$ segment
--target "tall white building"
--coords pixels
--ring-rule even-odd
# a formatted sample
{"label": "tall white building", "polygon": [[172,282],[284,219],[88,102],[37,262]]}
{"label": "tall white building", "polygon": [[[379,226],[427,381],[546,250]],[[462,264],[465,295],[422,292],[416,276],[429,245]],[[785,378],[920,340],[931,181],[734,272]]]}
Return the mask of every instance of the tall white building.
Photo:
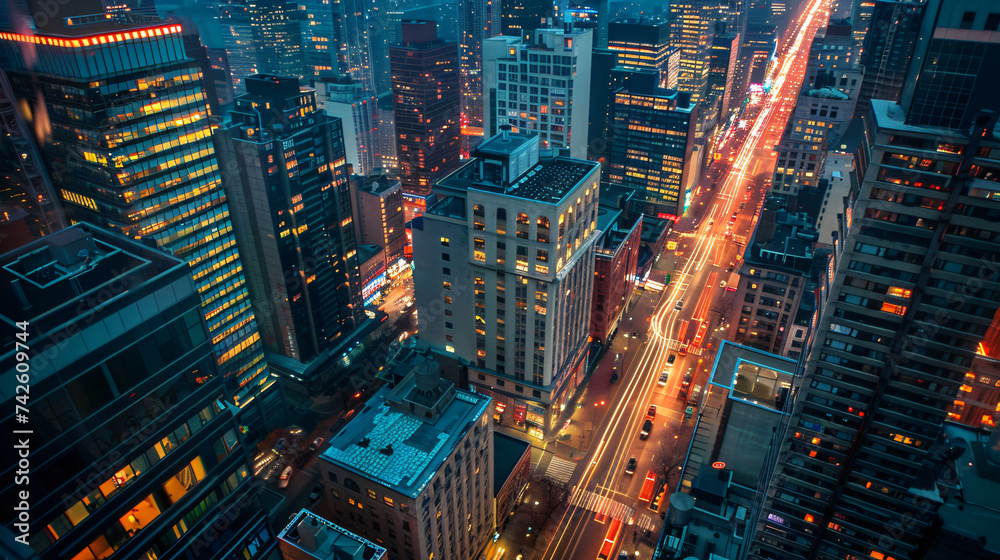
{"label": "tall white building", "polygon": [[538,135],[541,148],[569,148],[571,157],[586,158],[587,132],[589,121],[591,65],[594,33],[592,29],[574,29],[571,22],[561,28],[538,29],[531,34],[532,42],[508,36],[500,36],[484,40],[484,130],[487,137],[497,134],[501,125],[510,123],[513,132]]}
{"label": "tall white building", "polygon": [[360,175],[372,173],[375,168],[381,166],[376,155],[380,152],[377,148],[377,102],[375,97],[370,91],[366,91],[360,81],[344,76],[328,76],[319,77],[315,83],[317,107],[328,115],[341,119],[346,153],[348,163],[355,164],[355,172]]}
{"label": "tall white building", "polygon": [[420,338],[441,352],[454,355],[468,365],[468,381],[473,388],[512,408],[517,424],[530,433],[540,436],[555,426],[560,411],[585,374],[594,268],[594,249],[600,163],[572,158],[540,154],[539,136],[503,133],[481,144],[471,161],[439,182],[434,189],[439,198],[412,227],[416,293]]}

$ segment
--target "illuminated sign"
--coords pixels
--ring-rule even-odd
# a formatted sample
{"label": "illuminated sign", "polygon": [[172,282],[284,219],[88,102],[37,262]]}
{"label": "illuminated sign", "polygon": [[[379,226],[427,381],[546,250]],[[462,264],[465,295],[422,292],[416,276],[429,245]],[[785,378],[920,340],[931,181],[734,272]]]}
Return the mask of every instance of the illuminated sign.
{"label": "illuminated sign", "polygon": [[371,280],[365,283],[362,289],[362,295],[364,300],[364,304],[367,305],[379,295],[379,289],[388,284],[387,273],[383,271],[383,272],[376,276]]}
{"label": "illuminated sign", "polygon": [[712,463],[712,467],[715,469],[721,469],[725,468],[726,464],[726,463],[719,461]]}
{"label": "illuminated sign", "polygon": [[[11,41],[72,48],[86,47],[138,39],[151,38],[180,33],[183,28],[179,25],[167,25],[147,28],[120,33],[103,34],[71,39],[67,39],[34,35],[27,35],[11,33],[0,33],[0,39]],[[68,23],[72,26],[72,19]]]}
{"label": "illuminated sign", "polygon": [[658,213],[658,218],[663,219],[674,221],[676,222],[678,217],[676,215],[664,213],[660,212],[662,213]]}
{"label": "illuminated sign", "polygon": [[768,521],[771,521],[777,523],[781,525],[786,525],[786,524],[785,520],[781,517],[773,513],[769,513],[767,517]]}
{"label": "illuminated sign", "polygon": [[507,405],[505,403],[501,402],[496,402],[495,405],[495,409],[497,414],[503,414],[505,410]]}

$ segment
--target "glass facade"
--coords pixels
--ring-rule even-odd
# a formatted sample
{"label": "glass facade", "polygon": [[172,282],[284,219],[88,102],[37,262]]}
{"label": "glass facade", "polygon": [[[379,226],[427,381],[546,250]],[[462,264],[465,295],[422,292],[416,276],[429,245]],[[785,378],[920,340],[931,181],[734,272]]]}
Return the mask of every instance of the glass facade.
{"label": "glass facade", "polygon": [[[218,363],[232,384],[236,404],[240,404],[273,385],[263,353],[222,188],[212,140],[212,130],[199,67],[184,54],[179,25],[165,25],[70,39],[4,34],[0,38],[14,92],[31,108],[23,117],[34,126],[56,191],[70,221],[88,221],[136,238],[144,238],[188,262],[199,293]],[[36,45],[32,50],[22,49],[29,41]],[[33,61],[23,58],[29,52],[36,53]]]}

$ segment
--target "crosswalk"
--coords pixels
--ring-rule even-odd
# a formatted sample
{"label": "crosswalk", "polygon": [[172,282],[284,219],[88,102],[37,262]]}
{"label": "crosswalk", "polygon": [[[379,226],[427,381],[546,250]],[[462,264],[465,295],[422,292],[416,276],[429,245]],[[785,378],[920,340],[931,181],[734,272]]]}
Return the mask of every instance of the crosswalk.
{"label": "crosswalk", "polygon": [[647,530],[651,531],[655,529],[655,525],[653,521],[652,517],[644,514],[640,514],[638,520],[636,524],[639,530]]}
{"label": "crosswalk", "polygon": [[600,495],[590,491],[578,489],[573,495],[571,499],[571,505],[577,506],[609,517],[626,521],[635,513],[635,508],[628,505],[605,496]]}
{"label": "crosswalk", "polygon": [[577,465],[575,462],[563,459],[553,456],[546,470],[546,476],[552,479],[560,482],[564,484],[568,483]]}

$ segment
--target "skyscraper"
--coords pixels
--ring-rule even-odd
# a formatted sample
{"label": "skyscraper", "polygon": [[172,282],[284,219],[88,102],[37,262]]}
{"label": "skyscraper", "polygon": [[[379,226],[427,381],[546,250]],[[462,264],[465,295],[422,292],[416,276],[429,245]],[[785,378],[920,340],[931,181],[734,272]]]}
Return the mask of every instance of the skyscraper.
{"label": "skyscraper", "polygon": [[[190,262],[220,367],[231,383],[231,395],[240,406],[254,400],[257,417],[247,421],[254,429],[263,428],[267,410],[280,405],[264,356],[229,215],[229,208],[221,185],[199,65],[184,54],[180,25],[161,22],[154,25],[130,24],[125,13],[113,20],[74,18],[74,25],[40,43],[36,37],[4,33],[0,47],[15,94],[33,109],[22,117],[34,127],[51,179],[70,220],[89,222],[145,240]],[[28,63],[23,46],[33,42],[34,62]],[[146,54],[155,48],[157,58]]]}
{"label": "skyscraper", "polygon": [[[483,40],[500,34],[500,0],[475,0],[457,3],[460,10],[459,33],[462,109],[463,142],[466,148],[478,143],[483,133]],[[477,137],[474,142],[471,137]]]}
{"label": "skyscraper", "polygon": [[485,106],[490,110],[484,119],[488,131],[497,130],[504,124],[511,124],[515,133],[538,134],[543,149],[569,148],[572,157],[583,159],[587,154],[593,29],[575,29],[571,22],[560,28],[537,29],[532,34],[533,41],[514,40],[506,36],[495,37],[486,42],[492,44],[483,51],[488,61],[483,65],[489,72],[484,79],[484,90],[489,98]]}
{"label": "skyscraper", "polygon": [[302,38],[297,2],[288,0],[224,0],[220,5],[220,18],[235,89],[237,93],[244,93],[243,78],[256,73],[263,73],[287,76],[302,76],[305,69],[302,59]]}
{"label": "skyscraper", "polygon": [[864,70],[862,87],[858,100],[858,108],[867,111],[870,99],[881,99],[899,102],[910,60],[928,3],[921,1],[887,0],[876,0],[863,42],[859,61]]}
{"label": "skyscraper", "polygon": [[[989,29],[991,2],[944,2],[928,33],[923,55],[914,57],[910,72],[922,76],[900,105],[885,100],[872,100],[863,149],[868,166],[825,309],[808,360],[789,424],[776,433],[777,462],[758,522],[751,558],[803,557],[821,559],[873,556],[900,560],[922,557],[929,543],[924,540],[937,508],[953,488],[938,478],[951,453],[941,442],[948,406],[953,403],[998,307],[1000,244],[1000,224],[989,216],[1000,215],[997,162],[996,112],[974,110],[989,106],[996,76],[981,72],[975,80],[964,74],[992,53],[1000,32]],[[967,57],[960,67],[943,54],[958,51]],[[939,95],[959,84],[952,97]],[[959,32],[967,21],[974,33]]]}
{"label": "skyscraper", "polygon": [[608,49],[616,54],[616,65],[628,68],[654,68],[660,73],[659,87],[665,87],[668,73],[668,58],[670,50],[670,25],[662,21],[651,21],[622,19],[610,22],[608,32]]}
{"label": "skyscraper", "polygon": [[680,68],[678,80],[678,90],[690,94],[692,103],[698,103],[704,100],[708,92],[708,78],[710,67],[710,50],[715,18],[713,12],[710,8],[708,0],[680,0],[670,3],[671,31],[671,43],[680,49]]}
{"label": "skyscraper", "polygon": [[460,76],[457,44],[438,39],[435,21],[408,21],[402,23],[402,44],[390,48],[397,153],[403,188],[407,192],[421,195],[430,193],[432,182],[460,166]]}
{"label": "skyscraper", "polygon": [[639,196],[652,204],[658,213],[672,217],[683,215],[688,203],[691,178],[697,174],[690,167],[698,110],[688,102],[688,94],[656,88],[651,82],[644,83],[640,80],[629,80],[628,84],[615,92],[610,149],[606,175],[609,181],[631,187],[639,191]]}
{"label": "skyscraper", "polygon": [[[29,422],[15,423],[15,405],[25,402],[10,391],[5,398],[5,423],[26,433],[3,432],[3,443],[13,450],[27,441],[31,463],[30,481],[16,482],[17,452],[5,453],[0,465],[4,478],[0,494],[12,507],[30,493],[30,529],[17,529],[40,559],[207,557],[210,551],[231,550],[242,557],[249,548],[261,558],[277,560],[276,546],[250,472],[238,424],[240,411],[226,402],[226,383],[217,366],[199,292],[186,262],[141,242],[85,223],[79,223],[0,256],[0,295],[5,303],[2,318],[12,336],[4,354],[5,376],[30,387],[30,406],[21,406]],[[4,510],[0,522],[9,527],[17,520],[14,507]],[[223,523],[241,531],[217,531]],[[31,354],[25,361],[16,356],[21,352]]]}
{"label": "skyscraper", "polygon": [[249,288],[266,349],[306,364],[351,335],[362,317],[357,252],[341,122],[316,111],[315,90],[300,87],[299,79],[257,75],[246,78],[247,93],[236,98],[230,124],[217,135],[217,146],[238,243],[243,250]]}
{"label": "skyscraper", "polygon": [[468,381],[475,389],[511,406],[520,428],[540,437],[554,427],[560,412],[583,379],[587,355],[594,265],[594,249],[600,163],[557,156],[539,157],[539,136],[504,133],[481,144],[475,158],[434,186],[438,199],[413,226],[413,250],[415,267],[423,272],[414,278],[420,338],[444,355],[453,355],[468,362]]}
{"label": "skyscraper", "polygon": [[347,76],[335,76],[325,75],[315,81],[317,108],[330,116],[340,119],[342,125],[347,161],[353,165],[356,172],[362,174],[371,172],[381,164],[377,149],[378,141],[378,110],[375,96],[369,91],[365,90],[362,83]]}
{"label": "skyscraper", "polygon": [[501,1],[502,35],[518,37],[525,40],[529,39],[536,29],[544,28],[555,24],[554,2],[550,0],[513,0]]}

